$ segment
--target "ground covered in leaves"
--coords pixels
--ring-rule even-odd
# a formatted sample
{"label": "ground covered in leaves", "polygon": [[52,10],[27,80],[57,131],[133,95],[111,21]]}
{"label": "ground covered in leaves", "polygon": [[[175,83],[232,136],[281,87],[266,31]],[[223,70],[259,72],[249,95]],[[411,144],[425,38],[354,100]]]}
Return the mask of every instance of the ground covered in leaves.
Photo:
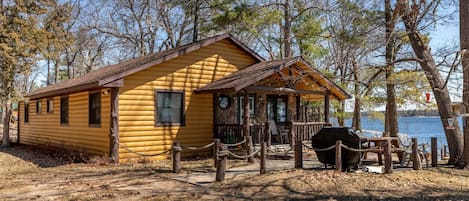
{"label": "ground covered in leaves", "polygon": [[[356,173],[338,173],[333,170],[316,169],[271,171],[265,175],[253,174],[236,177],[220,183],[211,183],[199,184],[188,181],[183,181],[176,178],[197,173],[205,173],[209,176],[214,176],[215,169],[211,167],[213,161],[209,159],[193,161],[186,161],[182,164],[183,170],[181,174],[171,174],[170,161],[162,161],[154,163],[136,164],[123,164],[117,165],[107,164],[104,159],[68,152],[47,150],[26,146],[15,146],[7,149],[0,149],[0,200],[454,200],[469,200],[469,171],[455,169],[447,167],[432,168],[420,171],[396,171],[392,174]],[[228,166],[242,166],[245,162],[239,161],[229,161]]]}

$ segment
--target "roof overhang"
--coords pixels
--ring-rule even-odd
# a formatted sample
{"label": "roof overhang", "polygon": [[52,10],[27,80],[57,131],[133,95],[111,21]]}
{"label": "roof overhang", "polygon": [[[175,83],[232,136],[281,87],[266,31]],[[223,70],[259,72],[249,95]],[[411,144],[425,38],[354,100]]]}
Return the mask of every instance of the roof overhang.
{"label": "roof overhang", "polygon": [[[194,92],[199,93],[233,92],[238,92],[243,90],[252,91],[260,91],[276,93],[281,93],[319,95],[329,95],[339,100],[343,100],[351,98],[351,96],[332,81],[325,76],[319,71],[313,67],[301,57],[295,57],[286,59],[270,61],[265,61],[248,67],[207,85],[194,90]],[[257,82],[265,79],[287,68],[294,66],[295,65],[301,67],[309,80],[315,83],[323,89],[321,90],[305,90],[288,87],[280,87],[254,86]]]}

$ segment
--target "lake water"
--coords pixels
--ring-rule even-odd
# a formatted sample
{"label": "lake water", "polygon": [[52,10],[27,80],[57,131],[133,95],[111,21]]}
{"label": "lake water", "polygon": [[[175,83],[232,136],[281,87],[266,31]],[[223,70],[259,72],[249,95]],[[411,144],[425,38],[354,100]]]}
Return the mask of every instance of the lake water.
{"label": "lake water", "polygon": [[[436,117],[399,117],[398,120],[399,132],[407,134],[411,137],[416,137],[419,144],[424,143],[430,143],[430,137],[438,137],[438,147],[441,147],[441,145],[447,145],[446,139],[441,121],[439,117],[435,116]],[[375,119],[371,119],[365,116],[362,116],[362,129],[369,130],[384,131],[384,124],[381,120]],[[352,119],[348,119],[344,122],[346,126],[351,127],[352,123]],[[459,120],[460,126],[463,123]]]}

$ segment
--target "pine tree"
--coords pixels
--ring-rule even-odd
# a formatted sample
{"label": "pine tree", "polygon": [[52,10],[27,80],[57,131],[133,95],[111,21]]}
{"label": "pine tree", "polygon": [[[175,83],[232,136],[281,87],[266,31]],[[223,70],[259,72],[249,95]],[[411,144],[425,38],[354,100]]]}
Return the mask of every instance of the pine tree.
{"label": "pine tree", "polygon": [[38,16],[44,14],[46,11],[40,1],[19,0],[11,1],[5,1],[1,0],[0,3],[0,76],[0,103],[3,109],[3,146],[9,146],[9,125],[12,106],[12,102],[18,98],[19,94],[16,93],[15,84],[16,77],[21,74],[27,73],[31,70],[31,65],[35,62],[36,54],[43,46],[43,36],[45,32],[38,25]]}

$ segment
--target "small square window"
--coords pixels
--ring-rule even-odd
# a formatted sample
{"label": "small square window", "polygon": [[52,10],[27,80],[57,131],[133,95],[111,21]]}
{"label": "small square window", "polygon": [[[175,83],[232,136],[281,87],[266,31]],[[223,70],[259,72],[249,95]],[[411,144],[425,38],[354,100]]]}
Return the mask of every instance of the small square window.
{"label": "small square window", "polygon": [[24,122],[27,123],[29,122],[29,103],[25,103],[24,106]]}
{"label": "small square window", "polygon": [[101,93],[99,92],[97,93],[90,93],[89,96],[89,124],[92,125],[100,125],[101,121]]}
{"label": "small square window", "polygon": [[60,102],[60,123],[63,124],[68,124],[69,122],[69,101],[68,96],[63,96],[65,97],[61,97]]}
{"label": "small square window", "polygon": [[157,91],[155,99],[157,108],[156,109],[156,117],[155,117],[157,125],[184,125],[184,116],[183,112],[184,108],[184,92],[175,92]]}
{"label": "small square window", "polygon": [[53,103],[53,98],[48,98],[47,101],[47,111],[48,113],[52,113],[53,112],[53,108],[54,106],[53,105],[54,101]]}
{"label": "small square window", "polygon": [[36,101],[36,113],[39,114],[40,114],[42,110],[42,106],[41,101],[40,99]]}

